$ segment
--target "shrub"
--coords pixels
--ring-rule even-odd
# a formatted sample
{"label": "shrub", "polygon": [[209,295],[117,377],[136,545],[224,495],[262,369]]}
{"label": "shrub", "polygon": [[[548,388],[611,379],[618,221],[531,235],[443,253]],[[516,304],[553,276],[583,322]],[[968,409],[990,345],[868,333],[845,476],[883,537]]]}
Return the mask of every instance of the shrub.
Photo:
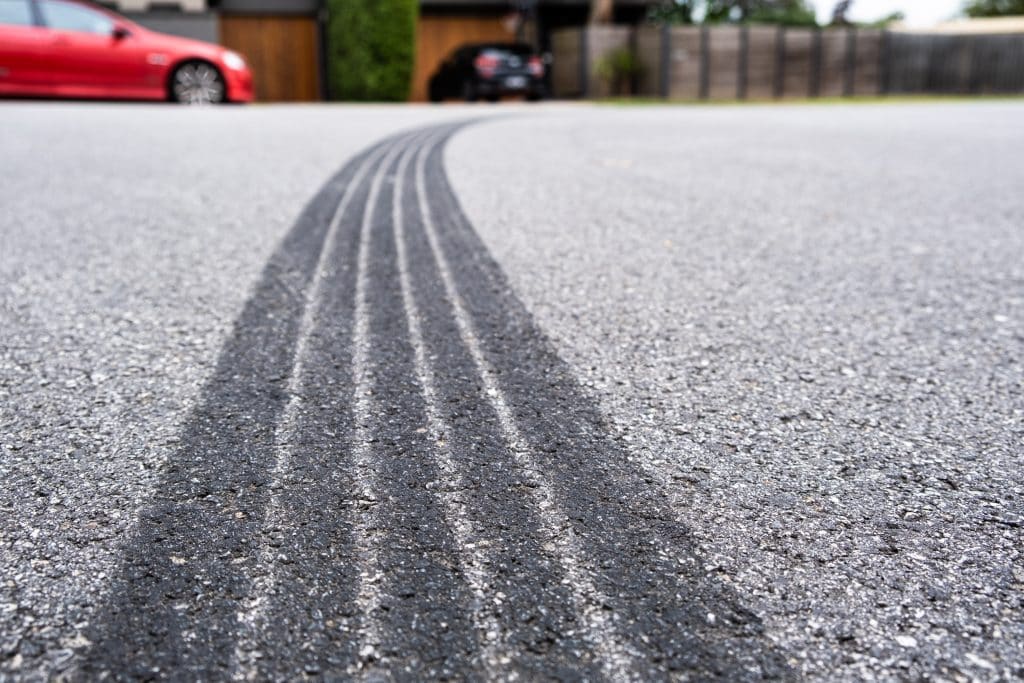
{"label": "shrub", "polygon": [[597,61],[596,72],[599,77],[605,80],[608,85],[612,95],[621,95],[632,94],[632,81],[641,76],[643,72],[642,66],[630,49],[623,47],[614,50],[606,54]]}
{"label": "shrub", "polygon": [[408,99],[413,69],[418,0],[328,0],[327,55],[328,80],[332,99],[363,101],[403,101]]}

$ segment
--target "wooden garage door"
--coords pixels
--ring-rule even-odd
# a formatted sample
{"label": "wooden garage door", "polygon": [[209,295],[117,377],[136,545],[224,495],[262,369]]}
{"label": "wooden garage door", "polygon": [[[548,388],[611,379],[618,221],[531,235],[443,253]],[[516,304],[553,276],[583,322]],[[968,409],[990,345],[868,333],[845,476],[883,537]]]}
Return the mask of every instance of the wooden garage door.
{"label": "wooden garage door", "polygon": [[427,84],[437,67],[450,52],[459,46],[468,43],[497,41],[502,42],[514,41],[515,37],[508,29],[500,16],[428,16],[420,16],[417,31],[417,54],[411,94],[411,101],[425,101],[427,97]]}
{"label": "wooden garage door", "polygon": [[243,54],[249,62],[253,72],[258,100],[266,102],[283,101],[313,101],[319,99],[319,64],[317,48],[317,27],[314,18],[287,16],[250,16],[228,15],[220,19],[220,36],[222,44]]}

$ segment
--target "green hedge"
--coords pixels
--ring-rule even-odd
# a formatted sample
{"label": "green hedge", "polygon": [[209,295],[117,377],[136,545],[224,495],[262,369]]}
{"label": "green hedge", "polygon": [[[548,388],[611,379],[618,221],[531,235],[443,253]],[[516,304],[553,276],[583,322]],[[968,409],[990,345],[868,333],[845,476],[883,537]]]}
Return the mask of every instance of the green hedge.
{"label": "green hedge", "polygon": [[418,0],[327,0],[329,13],[327,35],[328,74],[332,99],[362,101],[404,101],[408,99],[413,71]]}

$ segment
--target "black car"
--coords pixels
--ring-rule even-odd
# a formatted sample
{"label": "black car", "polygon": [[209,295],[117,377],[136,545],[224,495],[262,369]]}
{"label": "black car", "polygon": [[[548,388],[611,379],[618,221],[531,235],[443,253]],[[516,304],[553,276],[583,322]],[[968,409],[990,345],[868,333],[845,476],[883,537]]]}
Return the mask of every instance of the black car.
{"label": "black car", "polygon": [[529,45],[489,43],[462,46],[454,51],[440,66],[429,82],[429,99],[433,102],[439,102],[447,98],[461,98],[467,101],[474,101],[481,97],[494,101],[507,94],[523,95],[530,100],[540,100],[545,94],[544,76],[545,68],[544,60],[533,52]]}

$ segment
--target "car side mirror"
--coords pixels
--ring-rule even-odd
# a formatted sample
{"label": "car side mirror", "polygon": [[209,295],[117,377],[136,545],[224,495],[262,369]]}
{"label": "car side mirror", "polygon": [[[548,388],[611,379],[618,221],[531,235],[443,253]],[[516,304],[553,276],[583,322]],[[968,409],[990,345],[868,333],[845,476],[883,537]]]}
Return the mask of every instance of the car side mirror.
{"label": "car side mirror", "polygon": [[121,24],[115,24],[111,31],[112,38],[116,41],[122,40],[130,36],[131,32],[129,28]]}

